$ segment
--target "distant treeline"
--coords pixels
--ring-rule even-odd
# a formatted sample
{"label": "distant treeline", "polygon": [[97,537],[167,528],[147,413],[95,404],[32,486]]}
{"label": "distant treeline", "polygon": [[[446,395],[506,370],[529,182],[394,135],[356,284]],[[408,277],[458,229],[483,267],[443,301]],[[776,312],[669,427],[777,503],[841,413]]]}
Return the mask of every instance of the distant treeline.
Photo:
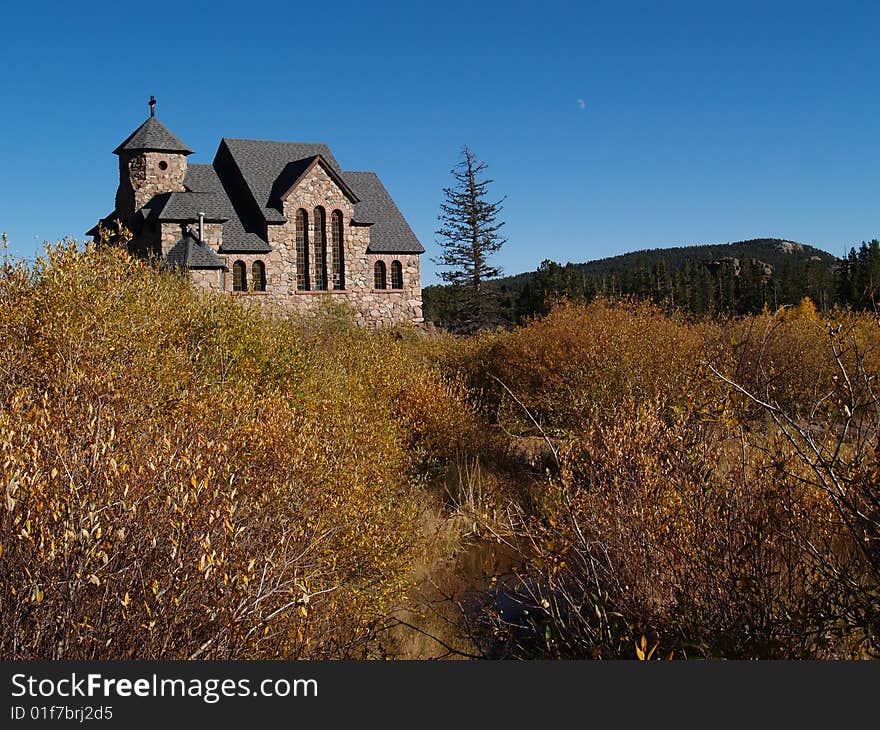
{"label": "distant treeline", "polygon": [[[722,316],[751,314],[796,303],[808,296],[822,312],[840,304],[861,310],[873,308],[880,294],[880,242],[873,240],[852,249],[844,260],[813,247],[775,239],[760,239],[732,244],[641,251],[595,262],[562,264],[546,259],[536,271],[493,281],[487,302],[477,309],[487,325],[516,324],[531,316],[546,314],[554,300],[563,298],[586,303],[598,297],[631,297],[701,316]],[[424,289],[426,319],[455,330],[461,311],[461,294],[450,287],[433,286]],[[476,323],[471,321],[465,330],[473,330]]]}

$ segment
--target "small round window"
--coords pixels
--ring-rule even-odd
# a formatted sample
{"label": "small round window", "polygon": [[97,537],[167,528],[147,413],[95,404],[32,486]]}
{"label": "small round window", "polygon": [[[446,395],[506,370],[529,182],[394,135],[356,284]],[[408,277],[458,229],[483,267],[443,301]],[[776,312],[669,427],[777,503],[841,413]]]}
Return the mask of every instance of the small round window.
{"label": "small round window", "polygon": [[164,171],[168,168],[168,163],[164,160],[159,162],[159,168]]}

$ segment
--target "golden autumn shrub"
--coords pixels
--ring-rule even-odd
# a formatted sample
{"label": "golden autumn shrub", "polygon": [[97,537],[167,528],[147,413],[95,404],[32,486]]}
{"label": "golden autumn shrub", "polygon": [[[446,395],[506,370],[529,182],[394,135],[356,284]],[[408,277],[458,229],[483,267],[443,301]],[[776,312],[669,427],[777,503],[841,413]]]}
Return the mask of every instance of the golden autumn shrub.
{"label": "golden autumn shrub", "polygon": [[505,385],[543,426],[562,433],[595,413],[611,413],[625,401],[661,397],[671,404],[693,394],[706,382],[694,364],[711,349],[714,326],[710,323],[691,323],[680,317],[669,316],[653,304],[598,299],[587,305],[561,303],[545,317],[531,321],[511,332],[480,335],[460,345],[459,351],[444,359],[449,368],[464,375],[473,389],[482,394],[484,412],[515,418],[522,407],[505,398]]}
{"label": "golden autumn shrub", "polygon": [[415,487],[424,459],[444,459],[450,432],[466,434],[473,422],[456,389],[428,366],[410,359],[393,341],[318,321],[307,328],[227,298],[200,293],[177,274],[159,271],[118,251],[89,249],[82,253],[69,245],[52,248],[32,271],[10,266],[0,281],[0,465],[4,499],[0,512],[0,651],[8,658],[271,658],[360,656],[369,654],[372,632],[404,595],[420,540],[415,519],[420,508]]}
{"label": "golden autumn shrub", "polygon": [[825,494],[804,489],[797,475],[804,472],[792,450],[782,439],[764,439],[756,446],[713,423],[685,413],[671,420],[654,403],[635,408],[631,418],[610,424],[598,424],[573,439],[565,455],[564,486],[570,492],[573,510],[565,525],[577,521],[592,538],[600,542],[618,593],[613,600],[635,629],[657,633],[665,650],[687,655],[739,658],[812,656],[826,650],[821,616],[828,611],[829,585],[813,561],[805,559],[806,542],[840,531]]}
{"label": "golden autumn shrub", "polygon": [[[758,440],[689,413],[671,417],[657,401],[626,408],[627,417],[614,421],[596,421],[570,437],[561,449],[561,475],[547,485],[548,495],[539,512],[513,511],[509,522],[491,530],[504,544],[518,546],[520,560],[513,591],[529,615],[518,622],[488,611],[494,652],[517,658],[635,658],[639,637],[648,636],[658,655],[685,658],[818,658],[870,655],[877,652],[876,633],[871,633],[870,597],[877,585],[827,493],[807,486],[808,470],[791,444],[778,433]],[[850,578],[864,580],[865,591],[853,589]]]}
{"label": "golden autumn shrub", "polygon": [[512,509],[508,524],[486,526],[504,546],[517,545],[521,564],[513,585],[529,611],[528,621],[512,622],[488,611],[494,654],[523,657],[635,656],[640,636],[650,636],[660,655],[743,658],[869,656],[878,654],[880,513],[877,509],[878,402],[875,389],[878,370],[878,325],[873,316],[839,311],[822,316],[808,303],[776,313],[713,322],[687,320],[645,304],[598,302],[585,306],[566,304],[512,332],[472,340],[447,360],[474,382],[492,373],[512,391],[487,390],[493,409],[534,432],[526,408],[553,439],[559,456],[559,473],[545,480],[545,496],[532,511]]}
{"label": "golden autumn shrub", "polygon": [[[330,359],[312,372],[322,378],[328,369],[338,368],[346,373],[347,381],[345,392],[370,400],[374,405],[377,418],[386,419],[396,425],[404,440],[403,446],[420,472],[431,473],[435,467],[455,459],[460,453],[474,453],[484,445],[487,437],[483,423],[466,400],[468,394],[461,379],[450,375],[442,376],[434,362],[419,355],[419,342],[396,331],[370,331],[354,327],[345,338],[329,342],[322,336],[313,350],[319,359]],[[319,322],[306,326],[323,333],[323,325]]]}
{"label": "golden autumn shrub", "polygon": [[[515,621],[489,610],[485,654],[521,657],[633,657],[653,646],[653,657],[798,657],[873,656],[880,652],[880,502],[880,411],[875,389],[880,366],[880,328],[874,316],[843,311],[819,314],[809,302],[778,312],[721,321],[693,320],[636,301],[565,304],[515,330],[462,337],[360,329],[344,308],[329,306],[315,317],[286,319],[236,298],[202,293],[181,277],[109,249],[80,252],[71,244],[52,248],[33,269],[6,264],[0,275],[0,650],[6,658],[268,658],[377,656],[386,649],[377,632],[390,624],[417,580],[432,580],[420,517],[444,487],[452,495],[447,513],[468,514],[468,536],[516,574],[473,587],[488,604],[505,587],[524,596],[529,617]],[[451,561],[462,545],[452,540],[438,562]]]}

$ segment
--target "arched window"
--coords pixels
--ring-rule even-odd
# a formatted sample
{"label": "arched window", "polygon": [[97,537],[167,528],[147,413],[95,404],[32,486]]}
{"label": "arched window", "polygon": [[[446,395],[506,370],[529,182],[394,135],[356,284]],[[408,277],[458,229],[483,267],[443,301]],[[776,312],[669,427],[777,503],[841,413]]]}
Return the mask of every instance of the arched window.
{"label": "arched window", "polygon": [[380,260],[375,263],[374,270],[374,289],[387,289],[386,274],[386,267],[384,262]]}
{"label": "arched window", "polygon": [[247,271],[245,263],[240,260],[233,263],[233,291],[246,291],[247,287],[246,271]]}
{"label": "arched window", "polygon": [[316,290],[327,290],[327,250],[325,210],[321,207],[316,207],[314,211],[314,223],[315,279],[314,286]]}
{"label": "arched window", "polygon": [[395,259],[391,264],[391,289],[403,289],[403,274],[401,262]]}
{"label": "arched window", "polygon": [[255,260],[252,265],[252,291],[266,291],[266,285],[265,266],[263,262],[259,260]]}
{"label": "arched window", "polygon": [[296,264],[297,272],[297,290],[307,290],[310,288],[308,244],[308,222],[306,210],[300,209],[296,213],[295,224]]}
{"label": "arched window", "polygon": [[343,232],[343,219],[342,212],[338,210],[334,210],[331,217],[331,242],[333,255],[332,264],[332,268],[333,288],[337,290],[345,289],[344,247]]}

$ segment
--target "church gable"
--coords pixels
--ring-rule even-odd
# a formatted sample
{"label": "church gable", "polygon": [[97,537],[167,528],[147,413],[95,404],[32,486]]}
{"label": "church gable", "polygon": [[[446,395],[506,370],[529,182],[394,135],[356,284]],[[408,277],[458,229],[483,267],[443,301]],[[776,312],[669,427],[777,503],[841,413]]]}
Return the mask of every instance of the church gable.
{"label": "church gable", "polygon": [[273,192],[278,191],[278,198],[283,204],[289,199],[298,197],[299,191],[304,191],[306,197],[314,197],[321,194],[327,194],[329,198],[338,199],[341,194],[353,205],[359,202],[358,198],[345,180],[318,154],[311,158],[290,163],[278,177]]}
{"label": "church gable", "polygon": [[[347,212],[350,218],[358,198],[347,184],[319,155],[310,160],[300,161],[291,165],[298,174],[296,178],[288,186],[283,174],[279,179],[284,190],[278,196],[288,221],[297,208],[313,208],[317,206],[328,208],[337,208]],[[296,170],[301,164],[303,169]]]}

